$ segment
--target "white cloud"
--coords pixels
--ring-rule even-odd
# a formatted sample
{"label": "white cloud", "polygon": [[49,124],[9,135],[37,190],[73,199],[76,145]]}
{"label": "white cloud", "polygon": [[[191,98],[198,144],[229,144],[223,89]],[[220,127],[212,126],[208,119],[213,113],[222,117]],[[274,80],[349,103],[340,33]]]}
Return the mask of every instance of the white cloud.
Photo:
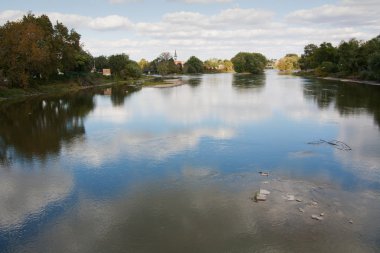
{"label": "white cloud", "polygon": [[[130,29],[134,24],[126,17],[121,16],[117,15],[111,15],[93,18],[93,17],[74,14],[67,14],[56,12],[50,12],[45,15],[48,15],[53,24],[57,21],[62,23],[69,28],[81,29],[104,30],[126,29]],[[0,12],[0,24],[4,24],[8,20],[14,21],[15,20],[20,19],[27,13],[19,11],[10,10],[6,11]],[[36,13],[36,15],[40,15],[43,13]]]}
{"label": "white cloud", "polygon": [[142,2],[145,0],[108,0],[109,3],[113,4],[117,4],[130,3],[138,2]]}
{"label": "white cloud", "polygon": [[327,24],[330,26],[338,26],[340,27],[345,26],[349,27],[370,26],[380,27],[380,1],[357,1],[347,0],[333,5],[331,4],[309,9],[298,10],[287,15],[287,18],[290,22],[315,24],[319,26],[322,24]]}
{"label": "white cloud", "polygon": [[[362,1],[344,0],[335,4],[323,5],[316,8],[297,10],[281,18],[275,11],[238,7],[223,9],[211,15],[198,11],[178,11],[165,13],[161,16],[155,17],[155,21],[134,21],[123,15],[111,15],[93,17],[74,14],[52,12],[47,14],[53,21],[58,20],[70,28],[76,29],[82,36],[82,40],[87,48],[94,55],[119,53],[124,52],[130,54],[131,58],[137,60],[141,58],[152,60],[163,51],[172,51],[176,49],[183,61],[195,54],[203,60],[213,57],[230,58],[240,51],[251,51],[260,52],[271,58],[281,57],[287,53],[292,52],[300,54],[306,44],[313,43],[318,44],[324,41],[328,41],[337,44],[342,40],[347,40],[354,37],[360,39],[367,40],[378,35],[380,27],[380,2],[368,0]],[[0,13],[0,24],[8,20],[14,20],[23,16],[23,12],[16,10],[6,10]],[[191,3],[215,3],[220,1],[180,1]],[[130,1],[115,0],[112,2],[130,2]],[[112,31],[112,39],[109,35],[108,31]]]}
{"label": "white cloud", "polygon": [[175,2],[180,2],[190,4],[204,4],[221,3],[228,3],[234,1],[232,0],[170,0],[168,1]]}

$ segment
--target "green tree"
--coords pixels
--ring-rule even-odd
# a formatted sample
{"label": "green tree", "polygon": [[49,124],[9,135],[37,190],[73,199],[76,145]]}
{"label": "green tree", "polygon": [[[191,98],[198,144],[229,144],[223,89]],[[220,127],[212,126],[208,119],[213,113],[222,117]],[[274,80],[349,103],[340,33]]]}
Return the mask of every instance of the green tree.
{"label": "green tree", "polygon": [[338,48],[339,60],[339,70],[345,74],[348,75],[360,73],[358,72],[367,68],[367,61],[362,53],[362,48],[361,50],[362,42],[359,41],[355,39],[352,39],[347,42],[342,41]]}
{"label": "green tree", "polygon": [[138,63],[134,61],[130,60],[129,60],[125,67],[124,71],[123,73],[124,77],[128,77],[137,78],[141,77],[142,73],[142,71]]}
{"label": "green tree", "polygon": [[203,63],[201,60],[194,56],[191,56],[187,61],[185,64],[184,71],[186,73],[203,73],[203,69],[204,69]]}
{"label": "green tree", "polygon": [[113,75],[120,76],[121,76],[123,69],[124,71],[126,66],[129,62],[129,56],[123,53],[124,54],[110,55],[108,59],[111,70]]}
{"label": "green tree", "polygon": [[170,53],[166,52],[163,52],[163,53],[149,64],[148,69],[151,73],[157,73],[155,74],[165,75],[178,73],[180,72],[180,68],[176,65],[173,58]]}
{"label": "green tree", "polygon": [[249,73],[256,74],[261,73],[264,71],[267,61],[267,60],[264,55],[263,55],[259,53],[253,53],[241,52],[231,59],[231,60],[234,66],[235,71],[239,73],[247,72]]}
{"label": "green tree", "polygon": [[380,51],[378,51],[369,56],[368,63],[370,74],[371,75],[370,78],[375,80],[380,81]]}
{"label": "green tree", "polygon": [[102,55],[102,56],[95,57],[94,60],[95,64],[95,68],[99,71],[102,71],[100,70],[110,68],[109,62],[107,57]]}
{"label": "green tree", "polygon": [[315,59],[315,52],[316,52],[318,48],[319,47],[313,44],[309,44],[304,47],[304,54],[302,54],[300,60],[299,59],[300,68],[303,70],[313,69],[317,67],[318,65],[318,64]]}

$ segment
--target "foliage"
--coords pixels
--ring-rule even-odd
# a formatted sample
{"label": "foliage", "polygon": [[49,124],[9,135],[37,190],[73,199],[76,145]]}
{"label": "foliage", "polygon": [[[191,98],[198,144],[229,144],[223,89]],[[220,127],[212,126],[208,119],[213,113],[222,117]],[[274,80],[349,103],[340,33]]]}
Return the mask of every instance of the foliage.
{"label": "foliage", "polygon": [[233,64],[235,71],[239,73],[248,72],[254,74],[262,73],[263,72],[267,62],[267,60],[263,54],[257,53],[240,52],[234,57],[231,60]]}
{"label": "foliage", "polygon": [[107,57],[102,55],[103,56],[99,56],[94,58],[95,66],[95,67],[97,71],[101,71],[102,69],[106,69],[110,68],[109,61]]}
{"label": "foliage", "polygon": [[138,63],[134,61],[130,60],[129,61],[126,65],[123,74],[125,79],[125,77],[128,77],[137,78],[141,77],[142,73],[142,71]]}
{"label": "foliage", "polygon": [[350,77],[374,80],[380,80],[379,68],[380,62],[379,56],[380,54],[380,36],[378,36],[366,42],[353,39],[347,41],[343,41],[336,47],[332,46],[332,44],[325,42],[317,46],[312,44],[305,46],[304,53],[301,57],[300,61],[300,66],[302,70],[315,70],[317,75],[328,75],[333,74],[337,76]]}
{"label": "foliage", "polygon": [[204,62],[204,69],[208,72],[232,72],[233,70],[233,65],[231,61],[226,59],[227,60],[216,59],[218,58],[211,58],[213,59],[209,59]]}
{"label": "foliage", "polygon": [[121,76],[121,71],[123,71],[128,63],[129,63],[129,56],[123,53],[124,54],[110,55],[108,59],[111,70],[112,73],[117,76]]}
{"label": "foliage", "polygon": [[164,75],[180,73],[180,67],[176,65],[173,58],[170,53],[166,52],[162,53],[161,53],[159,57],[158,57],[149,64],[148,68],[147,68],[149,72],[157,74]]}
{"label": "foliage", "polygon": [[143,72],[148,72],[149,64],[149,63],[146,59],[142,58],[138,63],[138,64],[140,68]]}
{"label": "foliage", "polygon": [[18,21],[8,22],[0,27],[0,68],[8,81],[9,87],[21,87],[26,88],[32,83],[39,80],[46,80],[56,75],[58,68],[60,72],[79,71],[87,70],[91,59],[91,55],[83,50],[80,43],[80,35],[73,30],[69,31],[62,23],[57,23],[53,26],[46,14],[38,17],[30,13]]}
{"label": "foliage", "polygon": [[186,73],[203,73],[203,67],[204,69],[203,63],[201,60],[194,56],[191,56],[185,64],[184,71]]}
{"label": "foliage", "polygon": [[279,60],[276,64],[276,68],[280,70],[281,71],[291,71],[299,69],[299,56],[295,54],[287,54],[287,55]]}

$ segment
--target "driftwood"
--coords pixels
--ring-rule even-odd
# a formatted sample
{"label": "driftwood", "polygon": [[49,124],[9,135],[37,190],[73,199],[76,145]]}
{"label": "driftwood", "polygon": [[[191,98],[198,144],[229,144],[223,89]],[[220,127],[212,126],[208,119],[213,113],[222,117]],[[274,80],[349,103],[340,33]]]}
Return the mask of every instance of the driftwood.
{"label": "driftwood", "polygon": [[315,145],[324,144],[328,144],[336,148],[337,149],[345,151],[351,151],[352,149],[349,145],[343,142],[337,140],[333,140],[329,141],[323,140],[321,138],[321,140],[313,142],[309,142],[308,144]]}

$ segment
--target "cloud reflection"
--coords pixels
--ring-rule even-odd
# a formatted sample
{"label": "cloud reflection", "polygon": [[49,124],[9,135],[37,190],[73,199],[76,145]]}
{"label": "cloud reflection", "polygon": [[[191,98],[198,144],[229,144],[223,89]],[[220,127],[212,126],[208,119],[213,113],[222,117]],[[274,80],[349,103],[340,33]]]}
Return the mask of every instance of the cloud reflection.
{"label": "cloud reflection", "polygon": [[42,212],[48,205],[63,199],[71,192],[73,185],[73,179],[71,175],[62,171],[54,170],[47,170],[38,172],[34,171],[28,172],[7,172],[1,173],[0,180],[0,229],[18,227],[32,215],[35,215]]}
{"label": "cloud reflection", "polygon": [[[302,252],[370,252],[374,245],[371,236],[380,230],[372,222],[379,219],[379,213],[374,211],[379,209],[378,197],[357,193],[344,193],[332,189],[318,188],[307,182],[287,180],[272,180],[264,186],[271,192],[266,202],[255,203],[250,200],[254,190],[259,188],[260,184],[253,175],[247,175],[234,184],[227,177],[209,178],[205,180],[180,180],[176,183],[161,181],[152,181],[142,185],[137,185],[114,198],[104,202],[87,198],[85,194],[81,194],[76,206],[26,245],[22,250],[27,253],[36,250],[43,252],[84,252],[233,252],[250,252],[254,249],[259,252],[293,252],[298,250]],[[303,199],[302,203],[284,200],[283,195],[288,193],[295,194]],[[310,219],[311,214],[325,212],[325,220],[321,222]],[[358,203],[374,207],[364,212],[354,206]],[[319,203],[315,206],[309,204],[313,198]],[[348,223],[348,217],[355,220],[354,226]],[[299,213],[298,207],[303,207],[306,213]],[[342,205],[340,201],[350,204]]]}
{"label": "cloud reflection", "polygon": [[[197,147],[202,138],[209,138],[217,140],[223,140],[232,138],[235,134],[233,130],[225,128],[215,129],[201,128],[199,129],[194,129],[177,132],[164,133],[138,132],[131,133],[121,130],[105,137],[92,136],[84,141],[79,139],[71,145],[64,148],[63,155],[68,155],[77,159],[86,161],[93,166],[99,166],[108,161],[119,158],[123,155],[127,155],[132,159],[150,159],[161,160],[184,151],[192,150]],[[86,149],[86,153],[81,151]]]}

